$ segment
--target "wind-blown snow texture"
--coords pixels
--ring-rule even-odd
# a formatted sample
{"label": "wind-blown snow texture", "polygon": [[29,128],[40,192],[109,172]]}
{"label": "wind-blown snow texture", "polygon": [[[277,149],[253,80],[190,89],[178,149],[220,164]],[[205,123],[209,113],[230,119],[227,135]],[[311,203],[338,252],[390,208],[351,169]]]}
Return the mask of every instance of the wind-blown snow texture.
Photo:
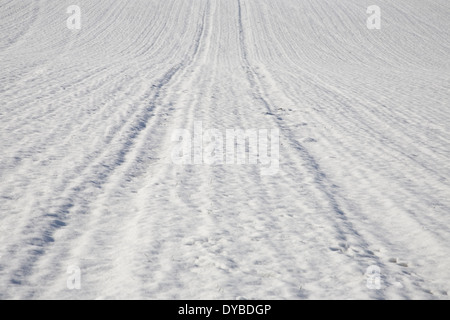
{"label": "wind-blown snow texture", "polygon": [[[450,292],[450,2],[446,0],[320,0],[234,0],[32,1],[0,0],[0,298],[79,299],[141,298],[158,299],[264,299],[331,298],[384,299],[401,298],[447,299]],[[261,176],[258,165],[176,165],[171,162],[172,134],[178,128],[191,130],[199,120],[205,129],[280,129],[280,168],[276,175]],[[82,9],[82,29],[77,31],[66,28],[67,6],[75,4]],[[382,9],[382,30],[367,29],[367,7],[375,4]],[[374,265],[381,269],[381,290],[368,289],[366,268]],[[67,289],[68,266],[78,266],[81,271],[81,290]]]}

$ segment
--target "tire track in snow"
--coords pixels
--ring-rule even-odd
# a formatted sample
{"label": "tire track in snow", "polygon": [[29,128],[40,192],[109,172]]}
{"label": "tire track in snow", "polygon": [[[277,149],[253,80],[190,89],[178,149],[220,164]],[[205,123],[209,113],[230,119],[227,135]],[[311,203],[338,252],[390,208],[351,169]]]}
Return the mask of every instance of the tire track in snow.
{"label": "tire track in snow", "polygon": [[[145,126],[139,124],[145,124],[153,114],[154,103],[158,98],[163,89],[180,69],[186,61],[184,61],[169,69],[164,76],[157,81],[149,90],[149,95],[153,96],[152,101],[146,103],[149,105],[143,109],[144,113],[140,116],[139,122],[134,127],[135,131],[127,138],[132,139],[127,142],[123,149],[119,154],[118,165],[121,165],[133,144],[129,142],[135,140],[139,137],[140,132],[145,129]],[[69,200],[69,204],[65,204],[55,210],[56,214],[48,214],[52,219],[56,217],[55,224],[53,221],[49,227],[41,228],[45,231],[43,239],[39,236],[32,241],[32,245],[36,244],[39,248],[45,248],[53,241],[52,234],[62,227],[66,227],[66,219],[69,209],[73,207],[73,200]],[[99,189],[103,183],[107,181],[108,176],[113,174],[116,164],[109,168],[101,166],[102,158],[99,158],[98,164],[91,164],[87,167],[79,172],[81,176],[85,175],[90,171],[82,172],[92,168],[96,168],[104,171],[104,173],[100,172],[96,173],[95,188]],[[35,254],[31,253],[27,260],[26,264],[23,264],[13,272],[15,278],[19,279],[27,276],[31,271],[33,266],[44,253],[43,249],[35,250]],[[72,199],[79,198],[83,192],[83,187],[88,181],[82,178],[77,183],[76,179],[66,190],[71,190],[67,198]],[[36,229],[36,225],[37,220],[32,219],[32,223],[24,229],[30,229],[32,225]],[[20,280],[13,280],[12,283],[20,284]],[[38,223],[42,226],[42,220]],[[201,35],[201,31],[197,33]],[[11,251],[12,249],[6,250]]]}
{"label": "tire track in snow", "polygon": [[[244,65],[247,74],[248,80],[255,93],[255,101],[259,101],[265,108],[268,115],[271,115],[276,127],[279,128],[281,136],[291,145],[302,160],[309,167],[308,174],[313,176],[314,184],[325,197],[333,214],[327,217],[333,225],[336,230],[336,243],[343,244],[342,250],[347,250],[349,242],[360,248],[366,248],[370,246],[354,227],[339,203],[335,195],[333,184],[328,180],[327,176],[312,154],[297,140],[291,137],[295,137],[292,131],[282,124],[282,120],[275,115],[275,108],[269,99],[269,94],[262,89],[261,80],[252,67],[246,51],[246,42],[243,24],[241,0],[238,0],[239,10],[239,18],[240,40],[243,56]],[[383,265],[381,261],[375,257],[368,254],[362,254],[361,257],[372,261],[375,260],[379,265]],[[296,181],[285,180],[288,185],[297,185]],[[359,263],[362,269],[371,264],[363,263]],[[282,157],[288,157],[286,161],[293,156],[284,153]]]}
{"label": "tire track in snow", "polygon": [[[74,257],[68,260],[76,258],[78,251],[87,244],[89,248],[99,250],[95,254],[95,258],[81,258],[89,266],[85,267],[91,272],[99,268],[106,268],[103,272],[109,274],[122,274],[121,278],[128,274],[129,280],[133,282],[132,273],[128,268],[124,269],[118,264],[108,258],[114,255],[109,250],[120,251],[123,246],[122,240],[125,236],[131,240],[125,245],[128,249],[123,252],[131,252],[137,248],[127,247],[134,243],[131,239],[135,238],[133,225],[137,222],[133,218],[123,223],[121,230],[127,234],[121,237],[118,228],[111,229],[111,234],[105,230],[105,226],[114,224],[123,218],[112,213],[106,206],[115,198],[117,184],[129,184],[138,177],[143,168],[138,168],[145,163],[147,151],[145,147],[148,134],[159,121],[163,106],[160,101],[177,75],[188,67],[197,55],[199,43],[203,33],[204,21],[199,27],[193,47],[191,57],[185,57],[183,61],[172,68],[156,83],[152,85],[150,99],[145,98],[139,102],[147,105],[138,119],[137,125],[131,125],[134,129],[126,138],[126,144],[120,153],[118,166],[114,164],[108,168],[109,173],[104,175],[104,179],[96,179],[96,183],[102,186],[103,191],[93,203],[89,203],[85,211],[90,212],[87,230],[77,241],[74,248],[70,249],[70,252],[75,252]],[[112,244],[101,246],[99,242],[106,236]],[[135,281],[135,288],[139,288],[139,283]],[[116,268],[121,268],[122,272],[117,272]],[[112,287],[115,281],[109,281]],[[92,252],[84,255],[90,257]],[[62,254],[57,254],[60,260]],[[132,208],[129,213],[133,213]],[[120,296],[120,292],[116,293]]]}
{"label": "tire track in snow", "polygon": [[[276,114],[275,109],[269,97],[275,96],[274,94],[265,92],[263,93],[261,88],[273,88],[273,82],[271,86],[267,85],[263,86],[262,81],[256,71],[251,67],[247,57],[249,56],[245,51],[245,40],[242,23],[242,8],[239,2],[240,10],[239,9],[242,50],[249,82],[255,90],[255,100],[259,101],[266,107],[268,114],[272,115],[280,130],[290,145],[294,146],[296,152],[300,152],[301,156],[313,171],[315,183],[324,194],[328,200],[333,211],[339,215],[335,217],[330,217],[331,221],[335,221],[335,226],[337,233],[341,239],[337,239],[335,243],[342,242],[345,246],[334,250],[349,250],[347,243],[350,243],[357,248],[370,248],[371,246],[367,240],[356,228],[339,204],[344,198],[336,193],[336,186],[330,182],[318,163],[314,158],[300,142],[290,137],[295,137],[292,131],[283,124],[284,121]],[[359,249],[353,249],[357,252],[358,262],[363,274],[365,268],[371,264],[378,264],[382,269],[387,270],[386,262],[383,261],[370,250],[364,253],[358,253]],[[423,279],[416,274],[410,274],[416,285],[421,286]],[[288,105],[292,105],[293,101],[286,100]],[[426,292],[428,289],[421,289]]]}
{"label": "tire track in snow", "polygon": [[[267,95],[271,97],[272,98],[276,97],[276,92],[281,92],[285,91],[281,88],[277,88],[276,84],[274,81],[270,81],[272,82],[263,86],[265,88],[270,88],[270,93],[272,93]],[[338,127],[340,124],[340,120],[335,118],[337,117],[331,118],[331,116],[329,120],[331,124],[332,123],[336,124]],[[289,106],[291,105],[295,105],[296,104],[291,101],[290,102],[286,100],[280,104],[285,104]],[[420,277],[416,277],[416,283],[419,287],[423,286],[419,283],[421,282]],[[280,58],[281,57],[286,57],[290,55],[287,53],[279,53]],[[290,67],[294,69],[298,69],[298,64],[293,63]],[[333,145],[331,145],[327,148],[331,148],[330,151],[334,151],[334,149],[337,149],[337,146]],[[354,208],[349,207],[350,212],[351,212],[352,219],[354,219],[354,212],[350,211],[354,211]],[[276,113],[283,116],[283,118],[288,114],[286,113],[280,112]],[[288,95],[286,95],[286,97],[294,95],[295,97],[295,91],[294,91]],[[289,42],[284,42],[287,43],[298,43],[300,42],[294,40]],[[338,193],[338,197],[341,199],[345,199],[345,197],[344,197]],[[266,74],[263,78],[264,79],[268,78],[271,76]],[[278,102],[283,101],[283,98],[277,98]],[[297,81],[293,76],[293,80],[294,84]],[[342,127],[343,131],[348,129],[343,126]],[[347,202],[347,204],[344,206],[348,207],[348,202],[349,201],[344,201]],[[377,127],[372,124],[371,128]],[[439,247],[439,243],[436,243],[438,248]],[[428,290],[424,289],[422,290],[425,292]],[[364,122],[363,118],[361,118],[361,121]],[[310,118],[308,122],[312,122]],[[347,120],[341,119],[345,122]],[[303,70],[300,72],[304,72]],[[272,39],[275,40],[275,38]],[[260,79],[261,81],[261,76]]]}

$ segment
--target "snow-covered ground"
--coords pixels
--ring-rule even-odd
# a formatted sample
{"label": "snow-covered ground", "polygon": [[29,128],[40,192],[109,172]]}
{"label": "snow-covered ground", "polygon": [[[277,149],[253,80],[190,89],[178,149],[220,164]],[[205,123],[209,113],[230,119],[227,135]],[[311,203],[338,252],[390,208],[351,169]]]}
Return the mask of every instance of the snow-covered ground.
{"label": "snow-covered ground", "polygon": [[[191,0],[60,0],[0,0],[0,299],[102,299],[125,298],[172,299],[436,299],[449,299],[450,291],[450,4],[449,0]],[[180,129],[194,134],[197,125],[225,134],[227,129],[279,131],[279,169],[267,175],[261,174],[263,164],[175,164],[173,134]],[[66,24],[70,4],[81,8],[81,30],[70,30]],[[368,6],[381,7],[381,30],[367,28]]]}

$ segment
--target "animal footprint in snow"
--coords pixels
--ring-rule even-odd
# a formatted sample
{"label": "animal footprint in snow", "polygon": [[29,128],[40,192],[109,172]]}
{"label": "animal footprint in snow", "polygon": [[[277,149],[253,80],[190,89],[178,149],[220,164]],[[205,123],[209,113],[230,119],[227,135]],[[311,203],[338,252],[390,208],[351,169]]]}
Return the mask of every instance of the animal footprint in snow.
{"label": "animal footprint in snow", "polygon": [[337,247],[330,247],[330,250],[337,252],[345,253],[349,250],[350,246],[349,244],[345,243],[339,243]]}
{"label": "animal footprint in snow", "polygon": [[397,258],[391,258],[388,260],[390,263],[394,263],[400,266],[405,267],[409,267],[408,263],[404,262],[399,262],[401,261]]}
{"label": "animal footprint in snow", "polygon": [[202,243],[208,242],[208,238],[204,237],[192,237],[187,239],[183,242],[185,244],[183,245],[191,246],[197,243],[203,244]]}

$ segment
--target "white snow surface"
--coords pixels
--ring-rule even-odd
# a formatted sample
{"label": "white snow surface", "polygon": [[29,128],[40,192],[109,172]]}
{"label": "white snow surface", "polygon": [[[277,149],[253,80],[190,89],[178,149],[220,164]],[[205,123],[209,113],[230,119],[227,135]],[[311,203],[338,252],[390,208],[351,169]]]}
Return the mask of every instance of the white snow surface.
{"label": "white snow surface", "polygon": [[[227,0],[91,0],[0,0],[0,299],[448,299],[450,287],[450,4],[449,0]],[[192,131],[195,123],[201,121],[204,129],[280,129],[280,165],[277,174],[261,176],[260,165],[176,165],[171,161],[172,135],[177,128]],[[367,29],[367,7],[375,4],[383,10],[381,30]],[[75,4],[81,8],[82,30],[67,29],[67,6]],[[375,291],[367,286],[367,267],[378,266],[381,272],[381,288]],[[68,290],[69,266],[81,268],[81,290]]]}

